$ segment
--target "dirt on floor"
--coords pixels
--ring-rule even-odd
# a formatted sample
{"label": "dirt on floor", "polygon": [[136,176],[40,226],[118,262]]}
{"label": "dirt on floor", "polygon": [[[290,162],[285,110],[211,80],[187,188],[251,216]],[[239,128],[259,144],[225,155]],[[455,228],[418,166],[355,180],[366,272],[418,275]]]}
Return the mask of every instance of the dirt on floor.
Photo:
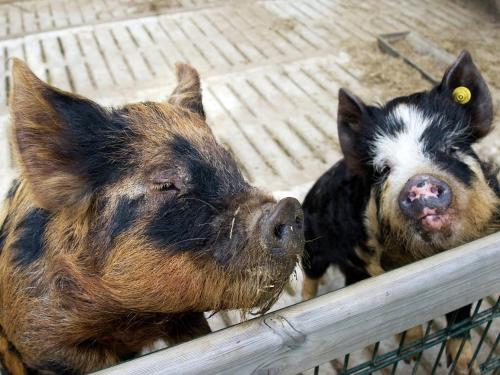
{"label": "dirt on floor", "polygon": [[498,56],[498,52],[500,48],[500,22],[497,27],[485,30],[483,29],[471,30],[466,37],[461,35],[436,35],[435,40],[439,46],[452,53],[463,49],[467,49],[471,53],[481,72],[491,86],[500,90],[500,61]]}
{"label": "dirt on floor", "polygon": [[356,93],[361,97],[368,102],[372,101],[385,100],[398,96],[407,95],[413,92],[425,90],[430,88],[430,83],[422,78],[420,73],[401,59],[392,57],[381,51],[375,41],[368,46],[364,45],[350,45],[346,46],[346,50],[352,59],[349,63],[352,68],[359,72],[358,79],[365,85],[370,88],[370,93]]}
{"label": "dirt on floor", "polygon": [[[371,103],[388,100],[395,97],[429,89],[433,86],[428,80],[424,79],[420,73],[400,58],[393,57],[381,51],[375,41],[370,46],[346,45],[345,50],[351,56],[350,67],[359,73],[357,78],[371,89],[367,93],[355,93],[367,102]],[[478,144],[477,149],[481,156],[500,166],[500,63],[497,52],[500,41],[500,27],[497,29],[479,30],[474,35],[463,38],[459,35],[447,34],[435,35],[432,42],[445,51],[455,56],[463,49],[469,50],[490,88],[494,99],[495,107],[494,127],[491,133]],[[392,45],[399,51],[409,57],[433,77],[439,81],[448,65],[428,55],[416,52],[409,43],[402,40]]]}
{"label": "dirt on floor", "polygon": [[273,22],[272,24],[269,28],[270,30],[279,31],[281,30],[286,31],[290,31],[294,30],[297,26],[298,25],[298,21],[296,19],[292,18],[284,18]]}
{"label": "dirt on floor", "polygon": [[147,1],[141,0],[126,0],[126,5],[131,9],[131,13],[139,14],[152,12],[155,13],[160,12],[167,9],[178,8],[182,7],[182,2],[179,0],[145,0]]}
{"label": "dirt on floor", "polygon": [[439,81],[447,67],[448,64],[445,62],[437,59],[429,53],[424,52],[426,51],[417,50],[405,37],[395,42],[391,45],[404,56],[410,59],[414,62],[427,73],[437,81]]}

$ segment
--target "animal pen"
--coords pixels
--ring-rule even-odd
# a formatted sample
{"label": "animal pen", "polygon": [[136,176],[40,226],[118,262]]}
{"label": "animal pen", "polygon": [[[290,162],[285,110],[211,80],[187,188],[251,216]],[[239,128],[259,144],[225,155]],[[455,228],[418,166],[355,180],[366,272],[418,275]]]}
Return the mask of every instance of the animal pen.
{"label": "animal pen", "polygon": [[[0,194],[4,194],[15,174],[8,144],[8,98],[11,87],[10,58],[18,57],[26,61],[41,79],[65,90],[88,96],[101,103],[115,105],[137,100],[160,100],[172,89],[175,61],[186,61],[200,70],[208,121],[217,139],[233,154],[248,181],[280,196],[293,195],[300,199],[315,180],[341,156],[335,125],[338,88],[348,87],[370,103],[429,88],[462,48],[470,49],[489,84],[496,108],[500,108],[500,31],[498,19],[478,1],[442,0],[403,1],[301,0],[0,0]],[[288,287],[270,313],[244,322],[236,311],[207,315],[213,334],[172,347],[161,349],[97,373],[102,374],[325,374],[453,374],[454,365],[447,366],[445,340],[471,329],[474,355],[483,374],[500,375],[500,232],[460,247],[343,289],[342,275],[332,268],[320,288],[320,296],[300,304],[301,269],[297,270]],[[481,157],[500,163],[500,119],[498,109],[495,116],[496,129],[477,147]],[[473,302],[472,319],[445,327],[444,314]],[[393,336],[422,323],[425,338],[403,345]]]}

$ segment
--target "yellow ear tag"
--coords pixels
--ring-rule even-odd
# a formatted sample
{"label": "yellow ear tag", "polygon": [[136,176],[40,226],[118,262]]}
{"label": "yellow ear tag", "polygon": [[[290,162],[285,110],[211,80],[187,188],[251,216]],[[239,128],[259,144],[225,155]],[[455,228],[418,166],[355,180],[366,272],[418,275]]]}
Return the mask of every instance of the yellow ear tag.
{"label": "yellow ear tag", "polygon": [[463,105],[467,103],[471,100],[471,93],[469,89],[467,87],[463,86],[459,86],[453,90],[452,96],[454,100],[458,103]]}

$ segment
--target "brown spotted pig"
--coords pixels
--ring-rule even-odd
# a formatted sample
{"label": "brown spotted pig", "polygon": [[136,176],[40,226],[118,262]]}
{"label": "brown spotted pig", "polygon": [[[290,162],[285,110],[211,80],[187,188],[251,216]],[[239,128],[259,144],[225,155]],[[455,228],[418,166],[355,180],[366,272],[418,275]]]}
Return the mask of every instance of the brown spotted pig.
{"label": "brown spotted pig", "polygon": [[173,344],[211,332],[202,312],[210,310],[259,308],[263,312],[274,302],[289,278],[303,247],[302,212],[297,200],[289,197],[278,202],[245,181],[231,155],[217,143],[206,123],[198,74],[193,68],[181,64],[177,66],[178,85],[168,100],[161,103],[146,102],[126,105],[116,109],[106,109],[85,98],[61,91],[40,81],[22,61],[13,62],[13,86],[11,97],[12,142],[21,172],[10,190],[0,213],[0,359],[5,372],[13,374],[82,374],[129,359],[156,340],[163,339]]}

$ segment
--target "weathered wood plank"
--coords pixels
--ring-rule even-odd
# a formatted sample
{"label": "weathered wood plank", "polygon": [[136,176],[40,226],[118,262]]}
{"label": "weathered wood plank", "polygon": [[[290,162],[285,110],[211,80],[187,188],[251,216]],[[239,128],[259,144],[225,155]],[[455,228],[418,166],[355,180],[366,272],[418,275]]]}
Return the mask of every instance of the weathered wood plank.
{"label": "weathered wood plank", "polygon": [[449,251],[343,289],[212,334],[99,372],[100,375],[127,374],[270,374],[294,374],[361,348],[474,301],[500,290],[500,232]]}

